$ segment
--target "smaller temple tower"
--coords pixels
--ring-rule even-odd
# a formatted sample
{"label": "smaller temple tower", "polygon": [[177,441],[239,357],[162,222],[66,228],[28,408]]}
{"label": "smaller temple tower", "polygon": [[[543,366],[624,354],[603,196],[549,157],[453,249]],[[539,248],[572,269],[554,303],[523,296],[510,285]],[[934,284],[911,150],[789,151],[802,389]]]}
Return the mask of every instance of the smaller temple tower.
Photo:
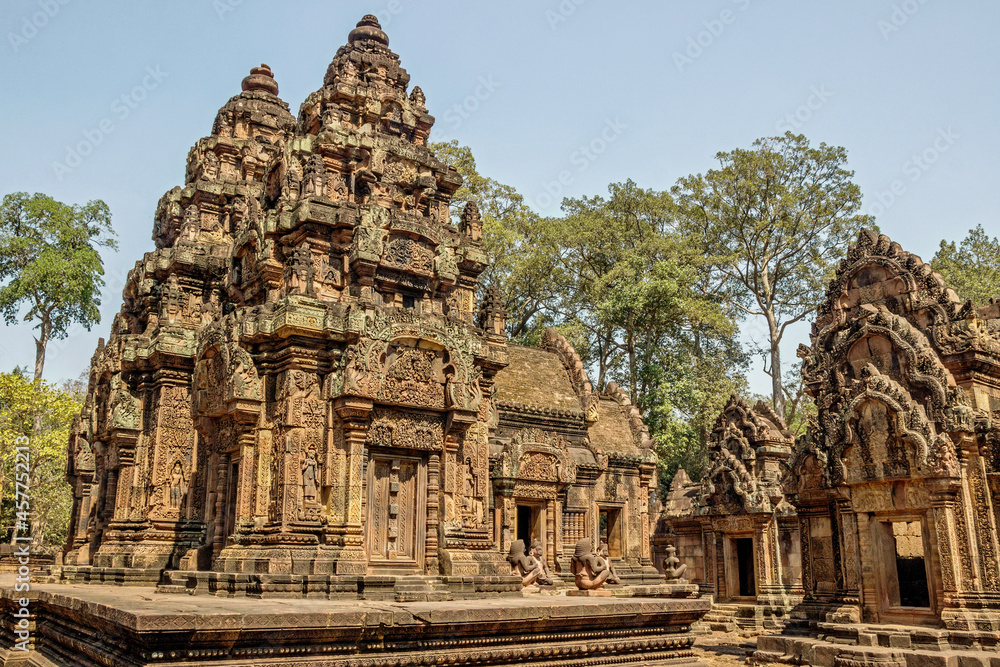
{"label": "smaller temple tower", "polygon": [[684,470],[678,470],[657,520],[653,541],[659,567],[669,545],[676,546],[680,560],[688,565],[688,576],[715,600],[715,607],[705,620],[718,629],[780,627],[802,595],[798,524],[793,507],[785,500],[780,486],[792,453],[793,440],[782,419],[763,401],[752,407],[736,396],[732,396],[719,416],[709,437],[710,465],[700,484],[692,482]]}

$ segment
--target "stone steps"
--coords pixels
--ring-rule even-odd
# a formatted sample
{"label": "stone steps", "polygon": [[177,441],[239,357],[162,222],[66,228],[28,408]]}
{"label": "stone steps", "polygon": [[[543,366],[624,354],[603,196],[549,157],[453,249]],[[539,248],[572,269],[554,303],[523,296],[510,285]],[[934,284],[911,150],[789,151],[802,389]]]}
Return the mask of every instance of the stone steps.
{"label": "stone steps", "polygon": [[1000,667],[1000,652],[991,649],[971,650],[912,648],[905,646],[886,646],[849,644],[834,636],[828,640],[812,637],[782,635],[758,636],[758,647],[751,659],[751,664],[766,664],[771,663],[828,667],[854,666],[869,667]]}

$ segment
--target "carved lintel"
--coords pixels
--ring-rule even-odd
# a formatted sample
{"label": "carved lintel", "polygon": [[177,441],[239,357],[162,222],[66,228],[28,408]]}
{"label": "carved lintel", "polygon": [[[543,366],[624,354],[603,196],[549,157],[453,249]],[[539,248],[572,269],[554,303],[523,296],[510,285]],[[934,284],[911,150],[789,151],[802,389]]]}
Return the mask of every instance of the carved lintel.
{"label": "carved lintel", "polygon": [[464,410],[452,410],[447,413],[445,425],[445,433],[448,435],[460,435],[466,431],[469,427],[477,421],[477,416],[475,412]]}
{"label": "carved lintel", "polygon": [[117,461],[118,465],[134,465],[135,449],[140,432],[139,430],[125,429],[115,429],[111,435],[111,441],[117,452]]}
{"label": "carved lintel", "polygon": [[333,402],[333,408],[340,419],[344,422],[345,430],[363,430],[373,407],[373,400],[356,396],[344,395],[336,398]]}

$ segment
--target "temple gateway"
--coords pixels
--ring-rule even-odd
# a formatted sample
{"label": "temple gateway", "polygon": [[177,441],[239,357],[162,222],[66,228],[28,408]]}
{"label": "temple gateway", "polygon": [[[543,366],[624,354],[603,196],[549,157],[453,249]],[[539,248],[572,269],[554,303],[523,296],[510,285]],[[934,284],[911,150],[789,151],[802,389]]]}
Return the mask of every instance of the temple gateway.
{"label": "temple gateway", "polygon": [[254,68],[189,154],[184,185],[167,192],[157,206],[153,235],[156,247],[131,270],[110,335],[93,356],[87,404],[73,427],[67,473],[76,493],[62,578],[75,582],[116,582],[266,594],[401,594],[429,598],[519,589],[507,559],[514,543],[534,546],[555,584],[572,585],[571,556],[582,538],[606,550],[620,581],[634,584],[663,582],[650,557],[648,502],[657,458],[638,412],[618,387],[595,393],[576,351],[552,330],[537,349],[508,344],[500,295],[478,282],[489,261],[483,249],[481,216],[473,203],[453,212],[450,201],[463,180],[426,146],[434,120],[373,16],[362,20],[330,64],[321,87],[292,116],[267,65]]}
{"label": "temple gateway", "polygon": [[753,407],[734,397],[722,412],[710,439],[711,466],[699,484],[679,472],[666,499],[653,510],[655,550],[674,545],[690,566],[690,576],[716,603],[704,620],[712,628],[785,628],[783,635],[761,636],[755,658],[760,662],[820,665],[993,665],[1000,650],[1000,430],[995,423],[1000,407],[1000,303],[964,303],[930,266],[883,235],[864,230],[839,265],[811,330],[811,345],[799,347],[806,389],[819,409],[806,434],[793,445],[784,424],[763,403]]}

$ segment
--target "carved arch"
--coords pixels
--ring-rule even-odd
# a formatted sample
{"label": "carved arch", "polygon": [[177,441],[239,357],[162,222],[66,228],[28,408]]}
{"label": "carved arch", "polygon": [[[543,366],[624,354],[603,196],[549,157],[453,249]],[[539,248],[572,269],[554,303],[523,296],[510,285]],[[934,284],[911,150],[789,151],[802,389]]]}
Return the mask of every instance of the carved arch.
{"label": "carved arch", "polygon": [[850,448],[871,445],[862,441],[858,421],[872,417],[861,412],[866,403],[873,402],[885,406],[888,429],[886,437],[897,436],[908,458],[910,476],[926,473],[928,456],[935,433],[933,426],[927,419],[920,407],[900,384],[888,377],[880,374],[874,366],[869,365],[865,370],[862,386],[844,406],[839,415],[841,438],[835,446],[831,463],[835,466],[832,477],[834,482],[868,481],[880,478],[874,476],[874,467],[866,472],[863,478],[850,474],[845,459]]}

